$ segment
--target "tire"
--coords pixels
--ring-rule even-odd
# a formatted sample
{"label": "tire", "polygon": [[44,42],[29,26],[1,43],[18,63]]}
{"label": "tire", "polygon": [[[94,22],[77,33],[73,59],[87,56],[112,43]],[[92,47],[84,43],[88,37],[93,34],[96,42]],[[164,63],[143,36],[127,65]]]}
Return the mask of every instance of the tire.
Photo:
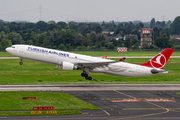
{"label": "tire", "polygon": [[84,76],[88,78],[88,74],[86,73],[84,73]]}
{"label": "tire", "polygon": [[88,80],[92,80],[92,77],[88,77]]}
{"label": "tire", "polygon": [[88,78],[90,77],[85,77],[86,80],[90,80]]}
{"label": "tire", "polygon": [[85,73],[81,73],[81,76],[84,77],[85,75]]}
{"label": "tire", "polygon": [[22,62],[18,63],[21,65],[24,63]]}

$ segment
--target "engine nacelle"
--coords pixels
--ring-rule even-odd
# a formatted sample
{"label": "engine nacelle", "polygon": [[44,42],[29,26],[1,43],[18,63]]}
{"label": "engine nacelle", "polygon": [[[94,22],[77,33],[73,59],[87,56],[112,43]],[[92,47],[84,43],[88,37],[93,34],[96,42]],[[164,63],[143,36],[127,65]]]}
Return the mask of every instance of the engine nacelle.
{"label": "engine nacelle", "polygon": [[77,65],[76,67],[74,64],[67,62],[63,62],[59,65],[57,65],[58,70],[59,69],[68,70],[73,70],[77,69]]}

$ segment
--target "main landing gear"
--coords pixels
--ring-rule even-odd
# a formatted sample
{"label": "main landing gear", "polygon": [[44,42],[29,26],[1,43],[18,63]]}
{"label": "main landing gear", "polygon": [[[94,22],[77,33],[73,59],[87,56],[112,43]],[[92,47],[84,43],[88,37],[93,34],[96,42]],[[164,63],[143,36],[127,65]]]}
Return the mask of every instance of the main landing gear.
{"label": "main landing gear", "polygon": [[23,64],[22,59],[23,61],[22,57],[20,60],[22,60],[18,63],[21,65]]}
{"label": "main landing gear", "polygon": [[89,76],[88,73],[84,72],[80,74],[82,75],[80,76],[85,77],[86,80],[92,80],[92,77]]}

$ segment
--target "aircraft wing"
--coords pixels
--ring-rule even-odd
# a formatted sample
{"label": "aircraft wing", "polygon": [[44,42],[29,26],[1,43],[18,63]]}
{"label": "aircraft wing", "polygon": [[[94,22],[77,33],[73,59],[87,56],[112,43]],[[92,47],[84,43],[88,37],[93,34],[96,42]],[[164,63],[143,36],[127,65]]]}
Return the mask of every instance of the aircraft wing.
{"label": "aircraft wing", "polygon": [[116,63],[121,61],[110,61],[106,62],[95,62],[87,63],[89,62],[81,63],[74,63],[80,67],[90,67],[88,68],[102,67],[107,66],[111,63]]}

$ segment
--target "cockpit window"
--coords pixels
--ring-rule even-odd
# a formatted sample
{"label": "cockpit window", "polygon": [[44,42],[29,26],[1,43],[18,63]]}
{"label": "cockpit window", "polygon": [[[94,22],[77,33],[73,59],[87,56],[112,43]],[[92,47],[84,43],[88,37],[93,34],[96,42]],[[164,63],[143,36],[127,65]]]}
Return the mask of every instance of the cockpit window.
{"label": "cockpit window", "polygon": [[15,46],[11,46],[11,48],[15,48]]}

